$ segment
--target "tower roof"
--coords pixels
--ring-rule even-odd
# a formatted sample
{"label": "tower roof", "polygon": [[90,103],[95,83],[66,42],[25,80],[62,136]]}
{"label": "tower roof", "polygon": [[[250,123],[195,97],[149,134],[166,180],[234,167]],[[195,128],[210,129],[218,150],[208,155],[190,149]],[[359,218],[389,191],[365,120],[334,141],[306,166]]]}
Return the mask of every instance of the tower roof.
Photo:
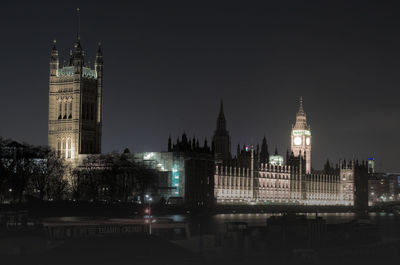
{"label": "tower roof", "polygon": [[305,115],[305,113],[303,107],[303,100],[301,95],[300,99],[299,110],[297,114],[298,115]]}
{"label": "tower roof", "polygon": [[307,123],[306,114],[303,108],[303,102],[302,95],[300,98],[299,109],[296,115],[296,122],[294,126],[295,129],[303,129],[301,130],[309,129],[309,125]]}
{"label": "tower roof", "polygon": [[221,98],[220,105],[220,109],[219,114],[217,120],[215,135],[228,135],[228,132],[226,128],[226,120],[224,114],[223,104],[223,100]]}
{"label": "tower roof", "polygon": [[53,46],[52,51],[57,51],[56,44],[56,39],[54,39],[53,42]]}
{"label": "tower roof", "polygon": [[223,101],[221,98],[220,105],[220,110],[219,114],[218,119],[225,119],[224,114],[223,105]]}

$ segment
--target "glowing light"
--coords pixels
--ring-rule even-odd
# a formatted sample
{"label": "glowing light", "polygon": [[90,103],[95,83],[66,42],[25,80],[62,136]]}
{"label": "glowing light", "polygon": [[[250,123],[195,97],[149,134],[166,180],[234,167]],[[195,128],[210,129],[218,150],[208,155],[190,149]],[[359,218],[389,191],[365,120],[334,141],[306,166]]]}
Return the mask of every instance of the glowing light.
{"label": "glowing light", "polygon": [[304,135],[311,136],[311,132],[308,130],[293,130],[292,133],[294,136],[300,136]]}
{"label": "glowing light", "polygon": [[153,158],[154,157],[154,153],[152,152],[148,153],[145,153],[143,159],[145,160],[149,160]]}
{"label": "glowing light", "polygon": [[294,138],[294,143],[295,145],[299,145],[303,142],[302,141],[301,137],[298,136]]}
{"label": "glowing light", "polygon": [[179,182],[180,184],[180,174],[178,165],[174,164],[172,168],[172,179],[171,183],[173,187],[176,187],[175,191],[175,195],[179,195],[180,193]]}

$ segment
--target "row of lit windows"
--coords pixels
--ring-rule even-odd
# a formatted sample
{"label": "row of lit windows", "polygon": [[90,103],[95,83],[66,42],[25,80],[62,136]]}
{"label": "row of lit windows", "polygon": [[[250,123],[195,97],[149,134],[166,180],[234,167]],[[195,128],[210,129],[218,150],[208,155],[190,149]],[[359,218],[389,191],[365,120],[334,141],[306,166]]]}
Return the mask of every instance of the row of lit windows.
{"label": "row of lit windows", "polygon": [[71,138],[67,138],[69,139],[64,139],[60,140],[59,138],[57,145],[57,153],[58,157],[67,158],[71,158],[72,144]]}
{"label": "row of lit windows", "polygon": [[[72,119],[72,101],[68,101],[62,102],[60,101],[58,104],[58,119]],[[94,103],[83,103],[82,108],[82,119],[89,120],[94,120],[95,118],[95,107]]]}
{"label": "row of lit windows", "polygon": [[58,105],[58,119],[72,119],[72,101],[68,102],[59,102]]}

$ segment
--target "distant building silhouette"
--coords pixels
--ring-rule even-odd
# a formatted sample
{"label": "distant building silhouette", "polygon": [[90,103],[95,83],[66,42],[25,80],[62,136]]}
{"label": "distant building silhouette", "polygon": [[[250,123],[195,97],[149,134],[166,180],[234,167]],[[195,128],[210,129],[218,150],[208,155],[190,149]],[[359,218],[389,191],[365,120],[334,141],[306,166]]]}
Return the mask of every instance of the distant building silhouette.
{"label": "distant building silhouette", "polygon": [[216,127],[213,138],[212,147],[215,157],[217,163],[228,163],[231,158],[231,139],[228,131],[226,125],[226,121],[224,113],[223,105],[223,101],[221,99],[220,108],[219,115],[218,115]]}

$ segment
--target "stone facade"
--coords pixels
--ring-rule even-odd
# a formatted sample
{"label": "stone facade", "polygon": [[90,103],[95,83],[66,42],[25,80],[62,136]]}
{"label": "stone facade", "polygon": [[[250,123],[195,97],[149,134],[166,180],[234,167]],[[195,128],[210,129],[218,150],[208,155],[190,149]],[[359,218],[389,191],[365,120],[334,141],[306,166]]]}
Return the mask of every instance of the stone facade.
{"label": "stone facade", "polygon": [[296,116],[296,123],[292,126],[291,137],[291,150],[295,157],[302,156],[306,159],[305,160],[306,173],[309,174],[311,173],[311,149],[312,145],[311,140],[311,132],[310,127],[307,123],[306,114],[303,109],[303,105],[302,98],[300,98],[300,105],[299,110]]}
{"label": "stone facade", "polygon": [[[327,172],[312,171],[311,162],[311,131],[304,112],[302,98],[300,98],[300,105],[296,117],[296,123],[292,126],[291,135],[291,153],[287,152],[287,162],[275,163],[274,159],[268,159],[268,147],[264,136],[260,152],[258,144],[256,149],[246,147],[242,150],[238,149],[237,156],[230,160],[225,159],[222,164],[217,159],[214,180],[214,196],[217,203],[224,204],[284,204],[307,205],[354,205],[354,184],[355,166],[354,162],[340,164],[337,168]],[[283,159],[275,149],[275,156]],[[220,113],[218,120],[225,120]],[[219,127],[217,122],[217,131]]]}
{"label": "stone facade", "polygon": [[[241,168],[216,165],[214,180],[214,196],[217,203],[224,204],[288,204],[311,205],[354,205],[354,164],[340,165],[339,172],[332,174],[313,173],[311,174],[303,174],[299,167],[271,165],[272,164],[261,164],[259,168],[254,169],[254,161],[249,168]],[[250,152],[253,154],[253,147]]]}
{"label": "stone facade", "polygon": [[96,56],[95,64],[93,69],[85,63],[85,56],[78,37],[73,50],[70,54],[69,63],[60,67],[58,52],[55,43],[51,52],[50,65],[49,92],[48,140],[48,144],[50,148],[57,152],[60,157],[68,159],[77,159],[82,154],[101,154],[102,106],[103,66],[103,58],[100,43]]}

